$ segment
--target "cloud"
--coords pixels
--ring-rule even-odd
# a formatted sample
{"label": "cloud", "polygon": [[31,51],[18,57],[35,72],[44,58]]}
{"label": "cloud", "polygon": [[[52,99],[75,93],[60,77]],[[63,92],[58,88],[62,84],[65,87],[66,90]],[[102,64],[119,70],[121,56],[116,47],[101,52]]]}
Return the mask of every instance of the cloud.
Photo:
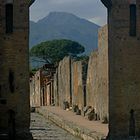
{"label": "cloud", "polygon": [[101,4],[100,0],[38,0],[31,6],[30,11],[30,16],[31,20],[36,21],[37,21],[42,18],[49,14],[50,12],[55,11],[60,11],[72,13],[82,18],[85,18],[91,20],[89,21],[94,21],[98,24],[102,25],[106,23],[106,8]]}

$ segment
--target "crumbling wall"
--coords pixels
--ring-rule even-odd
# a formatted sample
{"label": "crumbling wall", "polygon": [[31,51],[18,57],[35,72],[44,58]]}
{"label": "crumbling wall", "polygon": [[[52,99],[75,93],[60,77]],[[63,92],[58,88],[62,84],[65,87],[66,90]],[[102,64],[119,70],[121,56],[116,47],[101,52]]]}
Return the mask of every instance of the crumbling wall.
{"label": "crumbling wall", "polygon": [[95,51],[93,52],[92,52],[89,58],[88,69],[87,74],[87,78],[86,93],[87,93],[86,98],[87,106],[91,106],[95,108],[96,108],[97,104],[97,81],[98,80],[97,77],[98,79],[97,74],[97,69],[98,57],[98,53],[99,52]]}
{"label": "crumbling wall", "polygon": [[41,90],[40,83],[41,78],[40,75],[40,71],[37,71],[33,77],[31,78],[30,85],[30,102],[32,103],[32,107],[35,107],[40,106],[40,97],[41,99],[40,94]]}
{"label": "crumbling wall", "polygon": [[71,94],[71,59],[70,57],[66,57],[61,61],[60,62],[58,68],[58,88],[59,104],[62,108],[63,107],[63,103],[65,102],[69,102],[67,103],[71,104],[71,97],[72,99]]}
{"label": "crumbling wall", "polygon": [[56,73],[54,75],[54,87],[53,85],[54,90],[53,88],[54,94],[54,102],[55,106],[59,106],[59,101],[58,88],[58,73],[56,69]]}
{"label": "crumbling wall", "polygon": [[34,77],[33,75],[30,79],[30,106],[33,107],[35,106],[35,82]]}
{"label": "crumbling wall", "polygon": [[96,108],[101,120],[107,121],[105,120],[107,119],[108,121],[107,117],[108,119],[108,109],[109,105],[108,104],[108,100],[109,96],[108,91],[109,85],[108,87],[109,82],[108,73],[108,29],[107,25],[99,29],[98,36],[99,40],[98,38],[98,65],[97,67],[98,73],[97,77],[98,75],[98,83],[97,92],[98,96],[97,103],[98,104],[97,108]]}
{"label": "crumbling wall", "polygon": [[44,70],[38,70],[30,80],[30,101],[32,105],[32,106],[36,107],[41,106],[54,105],[55,96],[54,95],[54,85],[55,81],[53,79],[53,75],[47,74],[48,75],[44,74],[47,72]]}
{"label": "crumbling wall", "polygon": [[86,103],[85,99],[86,99],[85,91],[84,87],[85,89],[86,73],[87,75],[86,68],[85,69],[86,65],[88,64],[83,61],[75,61],[77,62],[73,62],[72,67],[72,105],[78,105],[78,107],[81,111],[82,110]]}
{"label": "crumbling wall", "polygon": [[78,105],[79,109],[83,109],[82,108],[84,105],[84,100],[83,96],[84,96],[83,90],[82,79],[82,62],[80,61],[76,61],[78,62],[74,62],[72,65],[72,105]]}
{"label": "crumbling wall", "polygon": [[107,121],[108,119],[108,81],[108,35],[107,26],[103,26],[105,27],[100,28],[99,32],[98,41],[98,50],[92,53],[89,60],[88,70],[87,83],[87,89],[86,87],[87,93],[87,106],[92,106],[95,110],[96,115],[97,113],[97,118],[101,120]]}
{"label": "crumbling wall", "polygon": [[[108,121],[108,39],[107,26],[103,26],[99,31],[99,33],[98,50],[91,53],[88,64],[88,72],[87,69],[87,61],[77,61],[71,60],[71,58],[70,57],[66,57],[61,61],[59,63],[58,68],[52,79],[49,75],[48,77],[42,77],[42,75],[40,71],[37,72],[34,77],[34,95],[35,93],[34,101],[35,99],[34,104],[37,106],[41,105],[40,104],[40,98],[43,99],[43,105],[58,105],[62,108],[66,108],[66,104],[65,104],[67,101],[67,105],[68,109],[71,106],[77,105],[79,109],[80,110],[84,112],[85,106],[90,106],[93,108],[91,109],[95,114],[95,118],[99,120],[106,121]],[[41,84],[44,83],[41,81],[45,81],[45,84]],[[39,92],[42,91],[43,89],[43,92]]]}
{"label": "crumbling wall", "polygon": [[46,89],[47,97],[47,105],[51,105],[51,84],[50,83],[46,85]]}

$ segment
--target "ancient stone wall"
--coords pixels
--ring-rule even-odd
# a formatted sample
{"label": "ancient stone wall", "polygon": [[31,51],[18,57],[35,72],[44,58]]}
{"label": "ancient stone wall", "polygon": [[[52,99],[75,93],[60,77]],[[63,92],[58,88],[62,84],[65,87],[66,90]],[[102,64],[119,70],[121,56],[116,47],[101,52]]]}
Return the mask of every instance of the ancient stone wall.
{"label": "ancient stone wall", "polygon": [[71,59],[70,57],[66,57],[61,61],[60,62],[58,68],[58,88],[59,104],[62,108],[63,107],[63,103],[66,102],[68,102],[70,105],[72,101],[71,97],[72,99],[71,92]]}
{"label": "ancient stone wall", "polygon": [[82,78],[82,62],[80,61],[76,61],[78,62],[74,62],[72,65],[72,104],[74,105],[78,105],[79,109],[81,110],[83,108],[84,102],[83,95],[84,95],[83,91]]}
{"label": "ancient stone wall", "polygon": [[86,73],[87,75],[86,71],[87,72],[85,67],[87,66],[87,62],[81,61],[75,61],[77,62],[73,62],[72,65],[72,105],[78,105],[78,107],[82,112],[82,110],[86,104],[86,94],[84,88],[85,88],[86,78]]}
{"label": "ancient stone wall", "polygon": [[56,69],[56,73],[54,75],[54,102],[55,106],[59,106],[59,100],[58,87],[59,89],[58,84],[58,73]]}
{"label": "ancient stone wall", "polygon": [[101,120],[106,121],[106,118],[108,118],[108,106],[109,108],[108,101],[109,96],[108,92],[110,91],[108,91],[109,85],[108,87],[109,82],[108,75],[108,29],[107,25],[99,29],[98,36],[98,63],[97,68],[98,66],[97,70],[98,76],[97,74],[98,79],[97,77],[98,81],[97,79],[98,84],[97,88],[98,100],[96,101],[98,104],[97,109],[97,113],[98,111]]}
{"label": "ancient stone wall", "polygon": [[32,78],[30,78],[30,98],[31,106],[33,107],[37,107],[41,106],[41,79],[42,81],[41,71],[40,70],[36,72]]}
{"label": "ancient stone wall", "polygon": [[30,106],[33,107],[35,106],[35,85],[34,87],[35,83],[34,76],[33,76],[31,77],[30,78]]}
{"label": "ancient stone wall", "polygon": [[89,58],[88,69],[87,74],[87,78],[86,93],[86,100],[87,106],[91,106],[95,108],[96,108],[97,104],[96,106],[97,101],[96,103],[97,97],[97,86],[98,88],[97,84],[98,76],[97,78],[97,73],[98,69],[97,71],[98,56],[98,52],[97,51],[93,51],[95,52],[92,52]]}
{"label": "ancient stone wall", "polygon": [[[27,2],[28,1],[20,0],[16,0],[11,3],[10,7],[13,7],[13,11],[12,13],[12,8],[10,8],[11,12],[9,13],[12,14],[13,12],[13,16],[11,15],[10,14],[11,18],[6,17],[6,9],[7,11],[9,10],[7,4],[10,4],[5,0],[1,0],[0,3],[0,73],[1,71],[0,78],[0,113],[4,115],[0,115],[0,128],[4,127],[8,128],[8,122],[9,116],[8,112],[15,112],[14,118],[15,117],[16,128],[19,130],[28,129],[29,127],[30,118],[29,99],[29,59],[28,61],[29,56],[28,41],[29,41],[28,37],[29,31],[29,6]],[[8,22],[10,23],[8,26]]]}
{"label": "ancient stone wall", "polygon": [[47,97],[46,95],[47,100],[47,104],[45,105],[51,105],[51,84],[49,83],[47,83],[46,88],[46,93]]}
{"label": "ancient stone wall", "polygon": [[[95,109],[94,110],[96,115],[96,118],[102,121],[107,122],[108,120],[108,41],[108,33],[107,26],[103,26],[99,31],[99,40],[98,42],[99,46],[97,51],[95,51],[90,55],[89,62],[85,61],[75,61],[70,58],[71,57],[66,57],[61,61],[60,62],[56,72],[53,77],[52,81],[51,78],[43,76],[42,80],[46,82],[42,84],[40,83],[36,83],[41,85],[41,87],[35,86],[36,91],[41,89],[41,94],[40,91],[38,91],[41,97],[37,96],[37,98],[41,98],[41,105],[57,105],[61,107],[62,108],[66,109],[66,103],[65,105],[66,101],[69,105],[68,107],[77,105],[82,112],[85,106],[90,106]],[[88,64],[88,72],[87,69],[87,62]]]}
{"label": "ancient stone wall", "polygon": [[53,95],[55,95],[54,88],[54,83],[53,76],[47,73],[47,74],[46,76],[46,71],[42,69],[43,70],[38,70],[30,79],[30,98],[31,106],[34,107],[45,106],[50,105],[54,105],[55,96]]}
{"label": "ancient stone wall", "polygon": [[[108,10],[109,42],[109,122],[110,120],[109,127],[109,133],[110,139],[129,139],[129,137],[140,137],[140,103],[139,105],[140,97],[140,73],[139,75],[140,67],[140,24],[140,1],[138,0],[110,0],[111,5],[107,6]],[[108,1],[103,0],[105,4]]]}
{"label": "ancient stone wall", "polygon": [[107,26],[105,26],[99,29],[99,31],[98,40],[98,50],[92,53],[89,60],[88,68],[87,83],[87,88],[86,86],[87,92],[87,106],[91,106],[95,109],[95,113],[97,113],[98,119],[104,121],[108,119],[108,42],[108,33]]}

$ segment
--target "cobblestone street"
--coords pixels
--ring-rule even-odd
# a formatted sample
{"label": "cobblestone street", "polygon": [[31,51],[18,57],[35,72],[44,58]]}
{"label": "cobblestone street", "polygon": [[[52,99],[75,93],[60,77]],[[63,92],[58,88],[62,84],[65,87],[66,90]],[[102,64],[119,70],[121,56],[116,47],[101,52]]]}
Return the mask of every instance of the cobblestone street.
{"label": "cobblestone street", "polygon": [[74,137],[74,136],[70,134],[66,131],[57,126],[50,121],[45,119],[44,117],[36,113],[32,113],[31,116],[31,127],[30,129],[33,136],[33,139],[36,140],[80,140],[80,138]]}

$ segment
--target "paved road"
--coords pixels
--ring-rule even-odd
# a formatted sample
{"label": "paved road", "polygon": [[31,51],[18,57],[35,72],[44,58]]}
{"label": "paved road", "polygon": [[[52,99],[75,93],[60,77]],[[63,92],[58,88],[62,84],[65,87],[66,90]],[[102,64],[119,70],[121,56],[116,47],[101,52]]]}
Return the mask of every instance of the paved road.
{"label": "paved road", "polygon": [[78,138],[73,136],[66,131],[60,128],[51,122],[52,121],[47,120],[42,116],[36,113],[32,113],[31,116],[31,127],[30,129],[33,136],[34,140],[82,140]]}

